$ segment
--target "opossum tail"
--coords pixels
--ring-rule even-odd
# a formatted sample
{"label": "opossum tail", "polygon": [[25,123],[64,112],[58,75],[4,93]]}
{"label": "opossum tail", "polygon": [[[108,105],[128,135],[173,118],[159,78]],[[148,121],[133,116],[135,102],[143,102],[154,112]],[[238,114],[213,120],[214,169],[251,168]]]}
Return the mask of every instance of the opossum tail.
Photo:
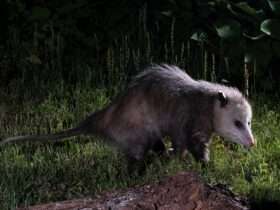
{"label": "opossum tail", "polygon": [[71,137],[83,134],[83,128],[81,127],[75,127],[77,128],[73,128],[56,133],[52,134],[42,135],[32,135],[22,136],[18,136],[7,138],[1,141],[0,142],[0,146],[7,143],[12,143],[28,141],[32,141],[49,142],[58,142],[63,140],[64,138]]}

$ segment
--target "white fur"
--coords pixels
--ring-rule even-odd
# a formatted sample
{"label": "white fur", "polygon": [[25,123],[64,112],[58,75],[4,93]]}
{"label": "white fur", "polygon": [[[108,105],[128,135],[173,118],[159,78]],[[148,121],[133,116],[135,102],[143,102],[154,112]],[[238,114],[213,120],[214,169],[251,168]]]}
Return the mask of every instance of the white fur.
{"label": "white fur", "polygon": [[[251,127],[252,112],[251,107],[244,97],[240,95],[238,98],[235,94],[233,98],[231,95],[225,95],[228,99],[228,103],[222,108],[219,100],[216,101],[214,107],[214,128],[216,133],[221,136],[231,141],[248,147],[252,146],[256,143],[252,134]],[[234,123],[237,119],[239,121],[243,124],[242,128],[238,128]]]}

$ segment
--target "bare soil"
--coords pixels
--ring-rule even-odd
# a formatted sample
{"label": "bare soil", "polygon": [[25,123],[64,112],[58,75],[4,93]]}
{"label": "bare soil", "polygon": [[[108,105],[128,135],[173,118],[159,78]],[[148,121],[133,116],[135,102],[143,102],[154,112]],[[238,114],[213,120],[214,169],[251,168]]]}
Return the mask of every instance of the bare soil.
{"label": "bare soil", "polygon": [[21,209],[22,210],[101,210],[249,210],[248,206],[240,199],[228,190],[221,186],[210,186],[202,181],[197,174],[190,172],[183,172],[174,176],[165,178],[154,184],[131,188],[125,191],[121,191],[107,192],[98,196],[94,199],[89,198],[43,204]]}

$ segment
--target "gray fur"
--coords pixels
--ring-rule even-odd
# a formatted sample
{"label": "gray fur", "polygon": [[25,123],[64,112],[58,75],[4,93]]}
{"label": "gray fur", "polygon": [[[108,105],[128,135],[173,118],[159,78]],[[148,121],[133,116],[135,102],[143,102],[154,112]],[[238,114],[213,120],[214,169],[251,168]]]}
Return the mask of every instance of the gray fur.
{"label": "gray fur", "polygon": [[193,79],[183,71],[176,66],[164,65],[152,65],[137,76],[131,83],[126,93],[119,97],[103,110],[96,112],[90,116],[76,128],[56,134],[41,136],[12,137],[7,139],[2,142],[3,143],[27,140],[37,140],[41,141],[52,140],[56,141],[68,137],[82,134],[89,135],[99,135],[115,144],[119,147],[130,157],[137,160],[141,160],[147,151],[151,149],[159,153],[164,152],[165,148],[162,140],[166,135],[171,137],[173,147],[176,152],[182,153],[186,150],[190,151],[197,160],[209,161],[209,149],[210,139],[213,132],[227,133],[226,129],[219,131],[219,124],[220,120],[217,114],[221,108],[219,102],[218,92],[222,91],[229,103],[225,106],[234,106],[237,104],[244,104],[249,106],[248,110],[242,107],[246,115],[250,110],[250,105],[237,89],[204,81],[198,81]]}

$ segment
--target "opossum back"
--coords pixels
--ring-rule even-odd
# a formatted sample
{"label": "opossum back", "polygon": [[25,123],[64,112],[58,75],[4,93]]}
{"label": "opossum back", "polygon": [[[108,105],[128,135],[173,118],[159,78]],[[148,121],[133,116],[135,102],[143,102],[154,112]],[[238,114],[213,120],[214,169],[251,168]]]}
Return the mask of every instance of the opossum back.
{"label": "opossum back", "polygon": [[158,89],[158,91],[174,91],[175,94],[180,88],[184,88],[186,90],[188,87],[193,88],[195,87],[199,84],[194,80],[185,72],[176,66],[166,65],[167,64],[163,65],[152,65],[148,67],[142,72],[135,77],[132,81],[129,86],[129,88],[133,88],[137,86],[143,87],[152,87],[154,86],[163,87],[163,89]]}

